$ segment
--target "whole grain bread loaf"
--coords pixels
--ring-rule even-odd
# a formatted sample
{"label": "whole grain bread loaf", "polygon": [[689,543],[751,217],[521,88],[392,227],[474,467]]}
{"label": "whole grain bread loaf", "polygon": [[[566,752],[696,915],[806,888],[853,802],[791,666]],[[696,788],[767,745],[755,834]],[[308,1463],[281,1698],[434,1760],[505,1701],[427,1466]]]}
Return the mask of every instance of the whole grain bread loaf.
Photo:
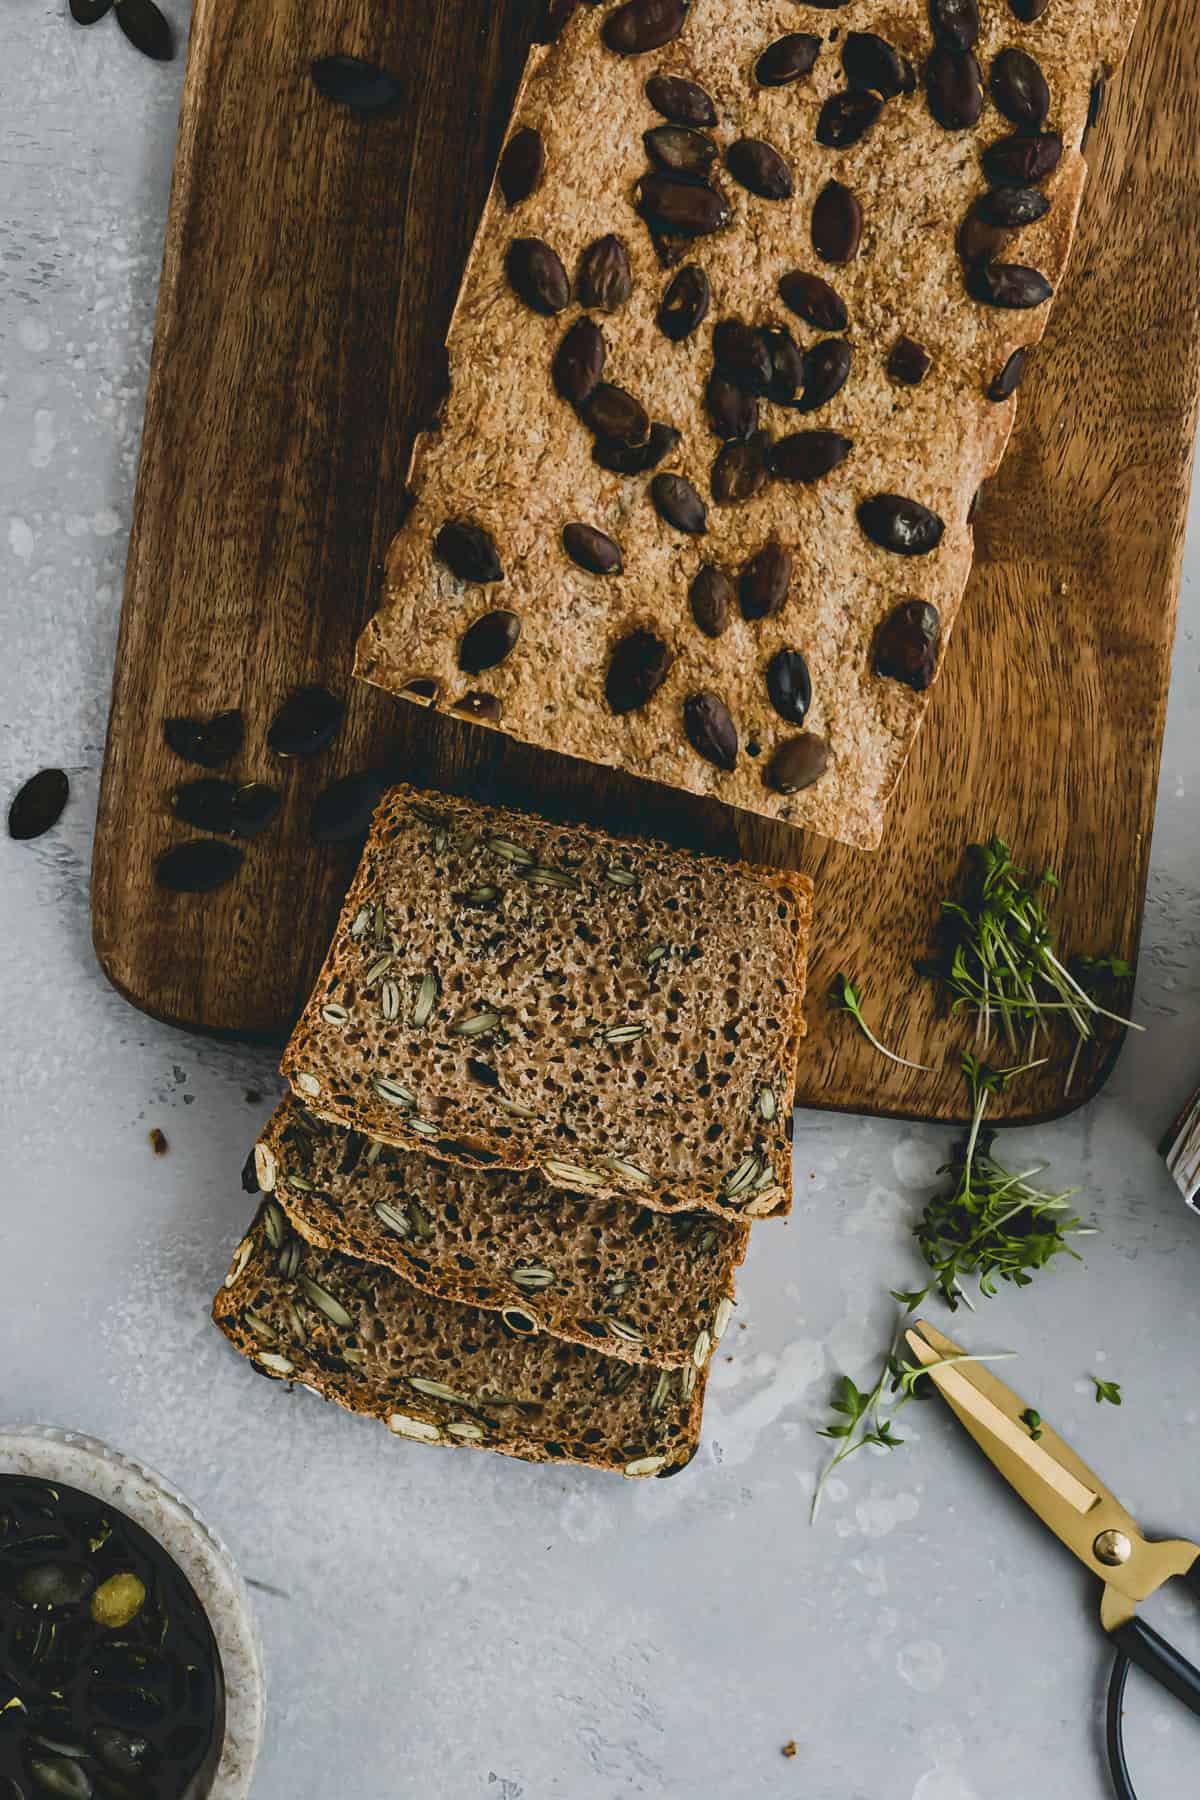
{"label": "whole grain bread loaf", "polygon": [[751,868],[400,786],[383,798],[318,982],[286,1049],[282,1067],[295,1093],[316,1113],[379,1140],[478,1167],[537,1168],[551,1185],[598,1198],[622,1193],[655,1210],[709,1210],[747,1218],[785,1211],[790,1203],[792,1102],[811,907],[811,882],[796,873]]}
{"label": "whole grain bread loaf", "polygon": [[513,1337],[497,1314],[424,1295],[392,1271],[312,1247],[293,1232],[278,1204],[268,1199],[234,1254],[231,1268],[213,1303],[213,1319],[238,1351],[267,1376],[302,1383],[349,1410],[381,1419],[397,1435],[419,1441],[494,1450],[533,1461],[573,1461],[619,1471],[631,1477],[674,1475],[688,1464],[699,1442],[705,1374],[690,1363],[674,1372],[639,1366],[543,1335],[532,1339]]}
{"label": "whole grain bread loaf", "polygon": [[577,9],[557,43],[533,52],[448,335],[451,386],[439,428],[418,438],[409,475],[416,505],[390,550],[382,607],[359,641],[359,674],[407,700],[447,708],[531,742],[692,790],[859,845],[878,843],[884,808],[925,711],[971,564],[973,500],[1008,441],[1027,350],[1040,339],[1066,261],[1086,172],[1081,147],[1095,93],[1125,51],[1138,0],[859,0],[850,12],[788,0],[609,0]]}
{"label": "whole grain bread loaf", "polygon": [[703,1366],[729,1322],[734,1303],[733,1272],[744,1256],[750,1227],[703,1212],[665,1215],[620,1199],[575,1198],[552,1188],[534,1171],[481,1170],[455,1166],[368,1139],[327,1123],[291,1099],[280,1106],[254,1149],[261,1191],[273,1193],[298,1231],[312,1244],[391,1268],[428,1294],[501,1312],[511,1331],[523,1335],[547,1332],[628,1360],[675,1368],[691,1361]]}

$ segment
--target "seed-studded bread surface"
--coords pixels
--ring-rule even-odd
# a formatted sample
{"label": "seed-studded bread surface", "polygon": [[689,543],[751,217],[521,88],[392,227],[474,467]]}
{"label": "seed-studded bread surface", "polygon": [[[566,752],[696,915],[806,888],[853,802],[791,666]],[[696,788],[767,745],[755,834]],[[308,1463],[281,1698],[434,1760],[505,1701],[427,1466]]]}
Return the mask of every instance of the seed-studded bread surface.
{"label": "seed-studded bread surface", "polygon": [[297,1095],[315,1112],[375,1138],[456,1161],[539,1169],[552,1185],[595,1196],[622,1193],[658,1210],[708,1209],[752,1217],[788,1209],[791,1187],[791,1117],[813,889],[807,876],[738,865],[401,786],[387,792],[379,808],[321,975],[284,1055],[282,1068]]}
{"label": "seed-studded bread surface", "polygon": [[[1080,151],[1093,84],[1122,57],[1138,0],[934,0],[859,0],[849,11],[781,0],[635,0],[641,9],[580,6],[556,44],[533,53],[448,337],[452,383],[440,427],[417,440],[410,476],[416,506],[390,550],[383,605],[359,641],[359,674],[393,692],[460,711],[522,739],[702,793],[863,846],[878,843],[885,805],[922,718],[972,561],[972,498],[1000,460],[1013,423],[1022,349],[1040,339],[1067,255],[1086,172]],[[711,485],[719,443],[705,407],[717,325],[732,320],[788,332],[801,355],[823,346],[797,393],[802,409],[759,398],[758,428],[720,476],[753,496],[720,504]],[[706,530],[692,535],[660,515],[649,470],[627,475],[593,461],[593,427],[640,442],[645,422],[586,399],[578,412],[551,381],[563,335],[584,317],[600,328],[606,353],[602,380],[629,391],[649,416],[682,434],[656,471],[686,478],[706,506]],[[655,320],[675,267],[665,268],[637,205],[652,165],[642,134],[659,129],[652,157],[700,170],[716,146],[711,185],[729,222],[692,238],[659,234],[665,260],[701,269],[711,295],[703,322],[674,342]],[[876,540],[897,530],[876,508],[870,535],[857,510],[874,497],[899,495],[936,514],[928,553],[898,553]],[[716,121],[672,136],[646,85],[667,74],[702,85]],[[799,273],[831,282],[847,316],[810,323],[782,298],[780,281]],[[783,85],[763,85],[755,71],[773,41],[808,36],[811,69]],[[771,542],[791,553],[791,577],[738,603],[743,570]],[[710,630],[698,627],[688,593],[704,564],[727,576]],[[903,89],[878,103],[879,49],[848,46],[869,33],[896,54]],[[975,221],[959,255],[959,229],[971,208],[1001,205],[1028,221],[1008,230]],[[824,193],[833,181],[861,208],[861,243],[847,261],[822,260],[846,252],[846,197]],[[790,198],[761,197],[780,170],[744,139],[778,151]],[[614,541],[621,561],[593,539],[564,543],[564,527],[582,524]],[[1037,123],[1049,139],[1011,202]],[[467,544],[439,539],[445,525],[462,521],[486,535]],[[620,55],[605,40],[645,42],[647,17],[656,49]],[[814,430],[825,438],[770,452],[767,442]],[[613,247],[583,254],[608,235],[621,239],[629,271]],[[550,248],[557,265],[518,246],[532,239]],[[776,362],[773,391],[786,396],[790,377]],[[1023,133],[1023,149],[993,148]]]}
{"label": "seed-studded bread surface", "polygon": [[745,1255],[749,1226],[704,1212],[667,1215],[618,1199],[574,1198],[549,1186],[535,1171],[472,1170],[375,1142],[321,1120],[292,1100],[282,1103],[255,1149],[259,1187],[275,1195],[298,1231],[313,1244],[392,1268],[426,1293],[501,1312],[512,1331],[532,1336],[541,1330],[631,1361],[669,1367],[706,1362],[733,1313],[734,1270]]}
{"label": "seed-studded bread surface", "polygon": [[642,1477],[675,1475],[691,1459],[699,1440],[705,1373],[690,1365],[671,1371],[637,1366],[549,1337],[515,1338],[496,1314],[428,1297],[389,1270],[313,1248],[292,1231],[278,1205],[267,1200],[238,1249],[213,1305],[213,1319],[235,1347],[266,1375],[303,1383],[349,1410],[376,1417],[398,1435],[420,1441],[495,1450],[532,1461],[575,1461]]}

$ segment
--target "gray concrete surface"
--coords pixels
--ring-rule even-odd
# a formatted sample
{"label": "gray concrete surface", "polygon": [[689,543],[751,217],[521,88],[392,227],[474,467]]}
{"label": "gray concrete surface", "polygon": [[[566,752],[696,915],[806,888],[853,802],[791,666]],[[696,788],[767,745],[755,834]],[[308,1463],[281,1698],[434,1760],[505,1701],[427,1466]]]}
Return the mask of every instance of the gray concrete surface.
{"label": "gray concrete surface", "polygon": [[[88,865],[182,67],[154,68],[128,48],[111,18],[89,32],[69,29],[60,0],[5,0],[0,57],[0,799],[45,762],[69,767],[74,797],[60,828],[33,846],[0,839],[0,1415],[79,1425],[156,1464],[178,1481],[227,1536],[257,1592],[271,1672],[271,1719],[257,1792],[266,1800],[559,1800],[705,1795],[720,1800],[1091,1800],[1106,1793],[1097,1720],[1106,1657],[1094,1628],[1095,1594],[1080,1571],[1007,1496],[938,1405],[908,1411],[903,1449],[852,1461],[815,1530],[805,1522],[833,1372],[865,1373],[890,1331],[886,1289],[917,1275],[908,1230],[948,1139],[938,1130],[807,1114],[797,1120],[798,1201],[790,1225],[757,1232],[736,1321],[716,1367],[702,1452],[687,1477],[659,1486],[420,1449],[254,1377],[229,1355],[207,1321],[207,1302],[246,1216],[237,1169],[276,1084],[265,1055],[188,1038],[140,1017],[104,984],[88,943]],[[1150,1032],[1130,1043],[1103,1097],[1080,1115],[1009,1142],[1013,1155],[1043,1153],[1103,1227],[1078,1266],[995,1301],[962,1332],[1022,1352],[1013,1374],[1154,1530],[1200,1532],[1197,1360],[1200,1221],[1186,1214],[1155,1155],[1154,1139],[1200,1069],[1200,547],[1194,544],[1185,583],[1136,1008]],[[1200,1728],[1140,1682],[1130,1689],[1130,1743],[1146,1800],[1195,1793]],[[1154,1616],[1200,1652],[1188,1605],[1166,1597]],[[1122,1410],[1092,1404],[1089,1371],[1121,1381]],[[146,1139],[157,1125],[171,1144],[160,1160]],[[182,27],[185,0],[163,0]]]}

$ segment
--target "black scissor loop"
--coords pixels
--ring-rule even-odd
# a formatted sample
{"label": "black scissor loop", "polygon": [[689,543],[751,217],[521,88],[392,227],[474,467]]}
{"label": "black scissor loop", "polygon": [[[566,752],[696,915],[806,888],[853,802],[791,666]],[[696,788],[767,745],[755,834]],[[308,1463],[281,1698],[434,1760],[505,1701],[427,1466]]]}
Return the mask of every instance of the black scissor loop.
{"label": "black scissor loop", "polygon": [[[1117,1647],[1108,1686],[1106,1708],[1106,1737],[1109,1765],[1117,1800],[1137,1800],[1125,1757],[1123,1733],[1123,1701],[1130,1665],[1139,1667],[1196,1714],[1200,1715],[1200,1671],[1152,1627],[1136,1616],[1108,1633]],[[1200,1597],[1200,1558],[1182,1578],[1196,1595]]]}

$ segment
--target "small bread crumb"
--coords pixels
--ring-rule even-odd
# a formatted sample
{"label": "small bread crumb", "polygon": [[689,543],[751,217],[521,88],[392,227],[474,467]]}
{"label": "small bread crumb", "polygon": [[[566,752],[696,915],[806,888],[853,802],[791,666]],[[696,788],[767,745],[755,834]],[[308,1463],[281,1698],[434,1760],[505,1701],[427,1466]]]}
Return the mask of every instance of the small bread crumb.
{"label": "small bread crumb", "polygon": [[150,1144],[156,1156],[163,1156],[168,1152],[169,1146],[167,1138],[160,1128],[154,1127],[148,1134]]}
{"label": "small bread crumb", "polygon": [[797,1745],[795,1740],[791,1739],[786,1744],[782,1746],[781,1753],[785,1758],[794,1758],[797,1753]]}

